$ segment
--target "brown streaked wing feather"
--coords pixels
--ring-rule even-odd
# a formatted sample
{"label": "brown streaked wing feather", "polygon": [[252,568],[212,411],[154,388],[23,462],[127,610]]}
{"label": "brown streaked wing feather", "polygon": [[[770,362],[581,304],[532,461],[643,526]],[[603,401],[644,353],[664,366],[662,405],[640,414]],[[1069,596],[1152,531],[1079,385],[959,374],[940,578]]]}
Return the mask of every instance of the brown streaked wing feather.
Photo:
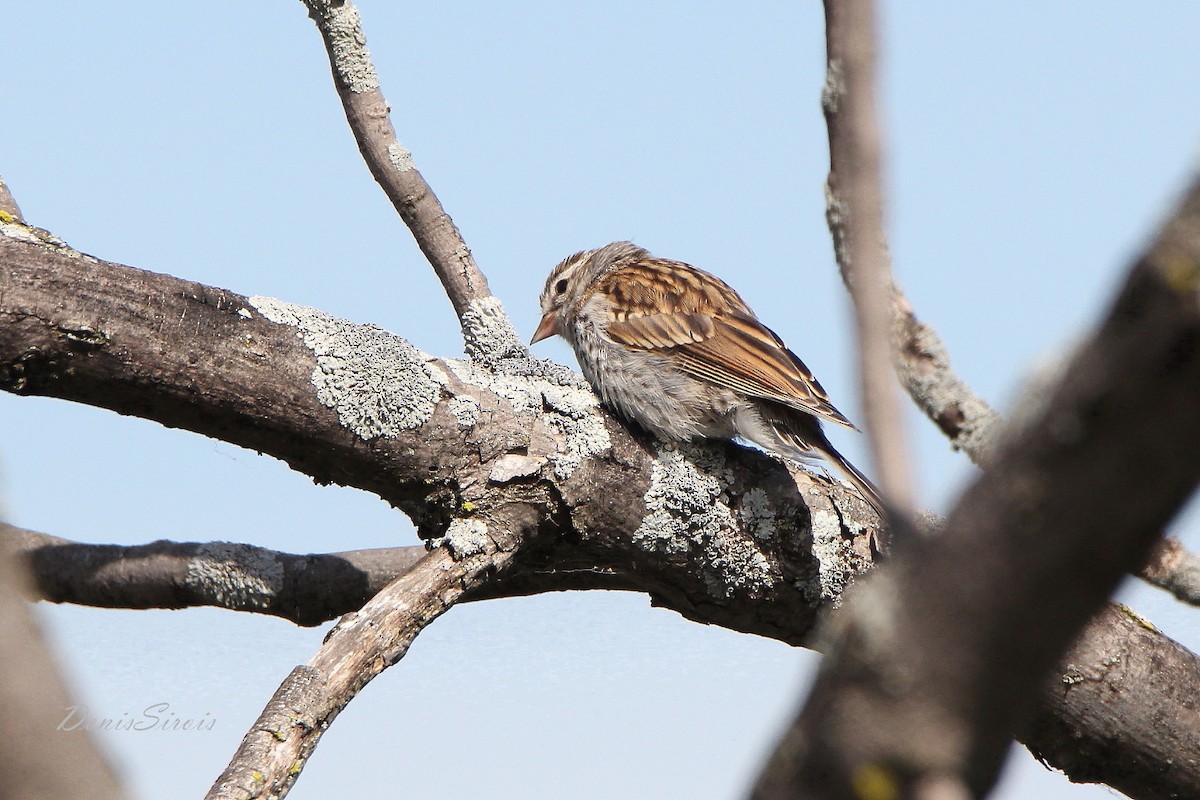
{"label": "brown streaked wing feather", "polygon": [[701,342],[713,335],[713,318],[701,315],[669,314],[627,315],[610,323],[607,328],[608,335],[619,343],[638,349],[653,350],[673,348],[681,345]]}
{"label": "brown streaked wing feather", "polygon": [[[614,308],[622,310],[607,327],[608,336],[620,344],[644,350],[672,350],[683,370],[696,377],[747,395],[774,400],[840,425],[855,427],[831,403],[828,396],[804,363],[786,348],[780,338],[759,322],[737,293],[721,280],[687,265],[653,260],[622,267],[603,276],[597,288],[612,298]],[[675,313],[661,313],[668,308]]]}
{"label": "brown streaked wing feather", "polygon": [[702,342],[676,348],[684,370],[696,376],[748,395],[770,399],[812,414],[831,422],[853,428],[853,424],[833,406],[826,392],[803,362],[784,346],[778,336],[751,315],[731,314],[713,319],[714,335]]}

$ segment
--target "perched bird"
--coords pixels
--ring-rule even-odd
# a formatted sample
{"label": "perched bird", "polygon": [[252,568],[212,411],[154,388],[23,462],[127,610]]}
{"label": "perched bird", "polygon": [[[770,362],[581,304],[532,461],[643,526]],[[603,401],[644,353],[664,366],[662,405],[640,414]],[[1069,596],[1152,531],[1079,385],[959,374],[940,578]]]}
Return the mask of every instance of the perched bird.
{"label": "perched bird", "polygon": [[728,439],[741,437],[785,458],[805,462],[818,453],[842,473],[883,517],[884,507],[877,488],[833,447],[822,430],[821,420],[855,428],[834,406],[812,373],[775,333],[761,323],[740,296],[719,278],[685,263],[658,258],[631,242],[619,242],[571,255],[552,269],[540,299],[543,316],[530,344],[558,334],[570,343],[586,378],[607,406],[661,439],[679,441],[697,438]]}

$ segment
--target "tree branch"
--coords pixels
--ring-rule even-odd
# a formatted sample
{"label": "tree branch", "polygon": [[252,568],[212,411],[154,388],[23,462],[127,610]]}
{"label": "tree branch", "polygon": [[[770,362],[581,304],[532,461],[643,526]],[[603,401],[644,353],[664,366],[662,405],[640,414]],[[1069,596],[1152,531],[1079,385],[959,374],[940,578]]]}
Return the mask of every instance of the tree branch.
{"label": "tree branch", "polygon": [[310,627],[357,609],[391,582],[408,571],[427,554],[423,546],[414,546],[320,554],[294,555],[246,544],[226,542],[186,543],[159,541],[143,545],[85,544],[0,524],[0,543],[23,555],[29,566],[37,596],[50,602],[133,609],[210,606],[273,615]]}
{"label": "tree branch", "polygon": [[859,365],[865,421],[882,488],[889,502],[909,514],[914,507],[911,469],[902,414],[893,372],[890,295],[891,279],[883,222],[882,156],[875,96],[875,39],[874,10],[870,0],[826,0],[827,73],[822,103],[828,126],[831,167],[826,186],[827,220],[834,241],[835,257],[854,302],[859,348]]}
{"label": "tree branch", "polygon": [[351,3],[338,0],[303,0],[323,39],[339,97],[361,153],[372,174],[402,218],[438,276],[462,324],[469,356],[486,358],[522,357],[528,350],[513,329],[498,299],[492,296],[488,284],[452,220],[415,165],[411,152],[399,142],[390,119],[390,106],[380,90],[380,82],[368,51],[358,9]]}
{"label": "tree branch", "polygon": [[595,395],[577,375],[550,362],[511,359],[491,366],[432,358],[390,333],[268,298],[249,298],[203,285],[98,261],[23,229],[23,239],[0,238],[0,388],[85,402],[180,427],[273,455],[322,483],[337,482],[371,491],[410,514],[426,540],[441,536],[451,521],[515,503],[529,505],[563,537],[561,548],[544,555],[539,569],[588,569],[638,577],[638,587],[689,617],[800,643],[817,617],[820,600],[836,597],[851,577],[869,565],[874,518],[863,501],[831,481],[802,470],[793,476],[782,463],[746,448],[724,445],[672,447],[650,442],[601,413]]}
{"label": "tree branch", "polygon": [[893,349],[896,359],[895,368],[906,391],[920,410],[947,436],[954,448],[963,451],[975,464],[983,464],[994,449],[999,430],[999,417],[986,401],[975,393],[957,374],[950,363],[948,349],[932,327],[918,319],[911,305],[898,286],[894,284],[892,301],[895,317],[896,345]]}
{"label": "tree branch", "polygon": [[[249,544],[226,542],[185,543],[162,540],[142,545],[88,544],[0,524],[0,546],[21,556],[30,570],[32,595],[51,602],[124,609],[211,607],[277,616],[303,626],[314,626],[357,610],[395,579],[407,573],[429,552],[425,546],[390,547],[325,554],[291,554]],[[610,568],[598,568],[567,552],[556,552],[552,560],[544,553],[522,559],[519,568],[510,568],[504,575],[468,594],[466,601],[582,589],[647,590]]]}
{"label": "tree branch", "polygon": [[[1018,736],[1038,759],[1065,772],[1073,782],[1103,782],[1136,800],[1172,800],[1198,796],[1200,781],[1200,716],[1185,682],[1196,680],[1196,656],[1125,607],[1109,605],[1089,623],[1084,633],[1060,661],[1057,670],[1042,683],[1037,714]],[[1124,688],[1133,684],[1147,687],[1149,695],[1135,702]],[[1068,708],[1090,708],[1089,715],[1081,717]]]}
{"label": "tree branch", "polygon": [[[863,25],[849,23],[858,16],[852,8],[835,13],[827,25],[828,72],[823,102],[830,138],[831,170],[827,187],[827,217],[835,245],[835,253],[845,282],[855,302],[861,340],[866,334],[864,328],[879,310],[864,315],[865,304],[886,303],[890,292],[891,347],[886,350],[905,390],[917,406],[974,464],[983,465],[994,450],[1002,421],[998,414],[959,377],[950,363],[948,350],[935,330],[917,317],[913,308],[892,276],[883,229],[874,225],[879,213],[868,213],[862,221],[873,229],[856,238],[849,221],[861,217],[853,211],[858,205],[848,197],[861,172],[878,172],[877,125],[869,111],[859,109],[873,94],[870,78],[873,67],[857,66],[874,38]],[[1193,605],[1200,605],[1200,558],[1185,551],[1177,541],[1166,539],[1137,576]],[[856,277],[851,245],[861,240],[874,274],[885,276],[865,283]],[[884,408],[894,399],[889,381],[875,378],[876,408]],[[899,412],[882,414],[884,427],[899,419]],[[878,196],[879,192],[870,188],[875,182],[867,178],[864,192]],[[886,287],[868,299],[863,291],[878,286]],[[886,349],[876,344],[873,350],[872,363]],[[868,403],[868,429],[875,429]],[[902,440],[892,451],[903,454]],[[858,203],[870,208],[870,197]],[[827,10],[842,4],[827,2]],[[854,98],[869,98],[857,106]],[[864,86],[852,89],[857,78]],[[851,35],[863,41],[849,42]],[[861,161],[863,169],[853,167]]]}
{"label": "tree branch", "polygon": [[[756,791],[757,798],[775,797],[803,786],[814,796],[849,797],[866,770],[901,793],[914,794],[932,782],[981,796],[991,785],[1010,738],[1027,720],[1036,690],[1056,659],[1113,590],[1122,575],[1144,563],[1163,526],[1188,497],[1200,476],[1200,418],[1194,412],[1200,401],[1200,181],[1196,182],[1130,275],[1111,312],[1089,342],[1078,351],[1040,414],[1009,436],[986,473],[963,496],[937,540],[918,540],[871,580],[843,614],[836,651]],[[1178,771],[1190,788],[1179,796],[1200,795],[1200,763]]]}
{"label": "tree branch", "polygon": [[[467,529],[453,536],[449,546],[432,551],[410,571],[380,592],[358,612],[348,615],[332,629],[307,665],[295,668],[285,680],[243,740],[231,762],[207,794],[208,800],[247,800],[251,798],[282,798],[288,793],[323,734],[333,720],[369,681],[402,658],[419,632],[469,592],[509,565],[524,534],[477,521],[459,527]],[[525,518],[522,528],[535,522]]]}
{"label": "tree branch", "polygon": [[1150,583],[1172,593],[1178,599],[1189,604],[1200,606],[1200,557],[1186,551],[1179,541],[1165,536],[1156,544],[1149,560],[1138,574],[1145,580]]}

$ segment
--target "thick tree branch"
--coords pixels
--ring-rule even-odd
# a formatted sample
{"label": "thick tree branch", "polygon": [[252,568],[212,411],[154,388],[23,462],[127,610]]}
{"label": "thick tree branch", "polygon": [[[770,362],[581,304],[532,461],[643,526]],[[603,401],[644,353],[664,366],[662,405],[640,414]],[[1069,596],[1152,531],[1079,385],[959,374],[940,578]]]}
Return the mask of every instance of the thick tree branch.
{"label": "thick tree branch", "polygon": [[638,576],[637,586],[691,618],[800,643],[805,639],[823,600],[835,597],[850,578],[869,564],[873,518],[864,503],[839,485],[803,471],[793,477],[779,461],[737,446],[655,446],[603,415],[591,390],[571,371],[547,362],[511,359],[487,368],[467,362],[434,359],[393,334],[266,298],[249,298],[182,280],[97,261],[23,227],[0,243],[0,389],[72,399],[182,427],[276,456],[314,478],[370,490],[411,514],[424,538],[442,536],[450,520],[526,503],[560,536],[556,548],[532,553],[526,576],[559,568]]}
{"label": "thick tree branch", "polygon": [[[453,536],[447,546],[435,550],[355,613],[346,616],[333,628],[307,665],[296,668],[283,682],[241,744],[232,761],[206,796],[210,800],[247,800],[251,798],[281,798],[287,794],[327,727],[368,682],[402,658],[419,632],[468,593],[510,564],[524,532],[503,529],[505,523],[516,521],[500,519],[486,523],[477,520],[459,527],[468,528]],[[537,523],[529,517],[517,523],[523,528]]]}
{"label": "thick tree branch", "polygon": [[358,9],[351,3],[338,0],[303,0],[325,43],[335,83],[348,122],[367,166],[410,230],[438,276],[464,328],[468,354],[474,357],[494,358],[526,356],[527,350],[513,329],[498,300],[492,296],[486,279],[447,212],[414,164],[411,152],[399,143],[390,118],[390,107],[381,90],[379,79],[367,49]]}
{"label": "thick tree branch", "polygon": [[[1200,714],[1187,686],[1196,679],[1197,657],[1181,645],[1164,637],[1149,623],[1125,607],[1110,605],[1094,618],[1042,687],[1039,707],[1031,723],[1017,736],[1040,760],[1064,771],[1073,782],[1103,782],[1137,800],[1176,800],[1197,795],[1200,783]],[[1135,702],[1125,688],[1134,685],[1148,688],[1147,696]],[[1090,709],[1086,717],[1070,711],[1070,707]],[[1145,735],[1129,736],[1131,730],[1141,730]]]}
{"label": "thick tree branch", "polygon": [[[866,770],[908,794],[931,782],[957,784],[978,795],[990,788],[1011,735],[1023,728],[1040,680],[1125,574],[1144,563],[1162,528],[1190,494],[1200,476],[1200,418],[1194,411],[1200,404],[1200,185],[1197,181],[1131,274],[1106,320],[1074,357],[1041,413],[1007,439],[985,475],[966,492],[936,540],[920,540],[869,581],[841,619],[839,645],[755,795],[764,798],[806,787],[811,796],[849,797]],[[1200,796],[1200,763],[1174,769],[1190,787],[1179,796]]]}
{"label": "thick tree branch", "polygon": [[874,9],[870,0],[826,0],[827,74],[822,103],[828,126],[831,167],[826,186],[827,219],[834,242],[835,255],[854,302],[864,415],[883,494],[897,508],[909,514],[913,508],[912,476],[900,403],[893,372],[890,295],[891,277],[883,223],[882,155],[875,95],[875,38]]}

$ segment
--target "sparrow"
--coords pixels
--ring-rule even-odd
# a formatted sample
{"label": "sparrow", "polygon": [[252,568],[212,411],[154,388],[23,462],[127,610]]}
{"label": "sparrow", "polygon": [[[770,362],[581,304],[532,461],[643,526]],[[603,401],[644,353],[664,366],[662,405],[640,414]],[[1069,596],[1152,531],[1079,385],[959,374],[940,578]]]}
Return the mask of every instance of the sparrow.
{"label": "sparrow", "polygon": [[566,257],[551,271],[540,298],[542,317],[530,344],[559,334],[572,346],[583,373],[603,403],[621,417],[666,441],[742,438],[786,459],[809,464],[817,454],[838,470],[883,518],[885,508],[877,488],[832,446],[821,427],[824,421],[858,430],[833,404],[813,374],[774,332],[761,323],[737,292],[714,275],[682,262],[658,258],[631,242],[621,241]]}

